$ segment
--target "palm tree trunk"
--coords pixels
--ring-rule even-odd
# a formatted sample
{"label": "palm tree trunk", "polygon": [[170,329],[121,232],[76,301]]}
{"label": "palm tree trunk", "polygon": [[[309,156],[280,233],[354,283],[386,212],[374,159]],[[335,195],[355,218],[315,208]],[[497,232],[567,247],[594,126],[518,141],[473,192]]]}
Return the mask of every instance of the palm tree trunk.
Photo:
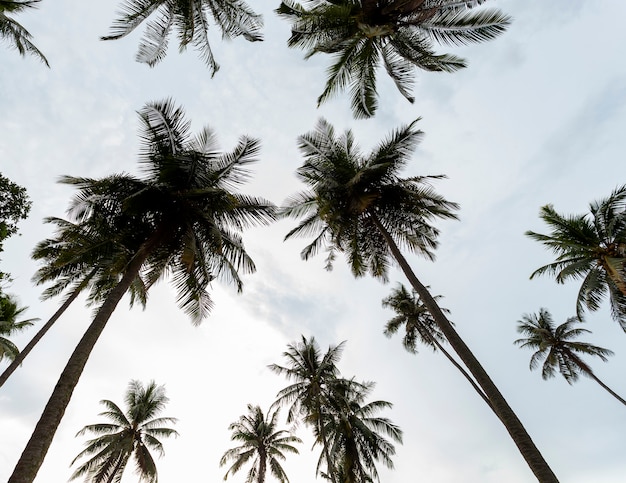
{"label": "palm tree trunk", "polygon": [[21,364],[34,347],[43,337],[70,305],[79,295],[87,284],[95,270],[91,274],[82,281],[80,285],[76,288],[47,322],[28,343],[24,348],[0,376],[0,386],[1,388],[11,375]]}
{"label": "palm tree trunk", "polygon": [[585,375],[589,376],[591,378],[614,397],[623,404],[626,405],[626,401],[622,398],[599,379],[593,372],[590,366],[589,366],[581,359],[574,353],[570,350],[566,349],[565,350],[570,358],[575,361],[575,362]]}
{"label": "palm tree trunk", "polygon": [[492,408],[504,425],[527,463],[540,483],[558,483],[558,479],[545,460],[518,418],[505,399],[479,362],[448,320],[428,290],[419,280],[402,254],[392,237],[374,213],[370,213],[371,219],[386,241],[392,254],[400,266],[403,272],[420,297],[454,350],[468,369],[491,402]]}
{"label": "palm tree trunk", "polygon": [[626,282],[624,278],[620,272],[614,268],[614,267],[610,262],[605,259],[609,257],[602,257],[602,266],[610,279],[620,291],[624,295],[626,296]]}
{"label": "palm tree trunk", "polygon": [[8,483],[29,483],[33,482],[49,448],[76,386],[93,348],[117,305],[139,273],[140,269],[150,252],[151,247],[156,243],[156,234],[142,244],[129,264],[121,280],[110,292],[102,304],[91,324],[86,331],[70,357],[36,426],[10,478]]}
{"label": "palm tree trunk", "polygon": [[614,397],[623,404],[626,405],[626,400],[625,400],[617,394],[601,381],[594,373],[590,371],[588,374],[589,376]]}
{"label": "palm tree trunk", "polygon": [[320,435],[322,439],[323,449],[327,464],[327,472],[330,479],[331,483],[336,483],[335,467],[331,459],[328,444],[326,432],[321,410],[321,406],[319,403],[317,409],[319,417],[318,423]]}
{"label": "palm tree trunk", "polygon": [[431,340],[436,346],[444,355],[462,374],[468,381],[479,395],[494,412],[497,415],[491,403],[480,387],[476,383],[472,377],[467,372],[445,349],[437,339],[431,336]]}

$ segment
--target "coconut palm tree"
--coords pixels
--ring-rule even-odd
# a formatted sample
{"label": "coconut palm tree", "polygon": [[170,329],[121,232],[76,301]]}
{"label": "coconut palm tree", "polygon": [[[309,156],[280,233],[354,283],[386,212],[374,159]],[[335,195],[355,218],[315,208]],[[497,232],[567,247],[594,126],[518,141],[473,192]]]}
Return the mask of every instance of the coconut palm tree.
{"label": "coconut palm tree", "polygon": [[422,134],[415,126],[414,122],[395,131],[368,155],[361,154],[350,131],[337,138],[331,125],[322,119],[315,130],[300,137],[299,145],[306,162],[296,171],[299,177],[310,189],[291,196],[281,211],[283,215],[302,219],[298,225],[288,233],[286,237],[315,235],[313,241],[302,250],[301,255],[305,260],[316,254],[325,245],[328,251],[327,267],[331,267],[338,251],[344,253],[355,277],[368,274],[387,282],[387,272],[392,260],[398,264],[446,338],[491,403],[496,414],[503,423],[537,478],[543,482],[555,482],[557,479],[514,412],[479,362],[456,331],[424,284],[419,280],[399,248],[400,245],[429,259],[433,260],[439,231],[431,224],[436,219],[454,219],[457,205],[448,201],[433,190],[429,181],[443,176],[417,176],[400,179],[399,172],[406,163]]}
{"label": "coconut palm tree", "polygon": [[160,456],[164,455],[163,446],[159,438],[179,435],[176,431],[165,426],[177,422],[176,418],[168,417],[157,417],[169,400],[166,396],[164,386],[158,386],[151,380],[145,387],[140,381],[132,380],[125,394],[126,412],[109,399],[99,401],[107,409],[99,415],[105,417],[112,422],[87,425],[75,436],[82,436],[90,432],[97,437],[86,442],[86,448],[78,454],[71,464],[73,465],[82,458],[89,457],[87,461],[83,462],[73,473],[70,480],[85,477],[85,481],[90,483],[111,482],[119,482],[130,459],[134,459],[140,481],[154,483],[158,482],[156,465],[150,450],[158,452]]}
{"label": "coconut palm tree", "polygon": [[101,40],[114,40],[126,36],[142,23],[148,20],[144,34],[140,42],[136,60],[153,67],[166,56],[169,34],[173,29],[177,30],[181,52],[191,43],[199,52],[201,57],[209,68],[212,75],[220,68],[215,60],[209,43],[208,32],[209,25],[208,18],[211,17],[220,29],[223,38],[232,38],[242,36],[249,41],[262,41],[261,29],[263,24],[261,16],[253,12],[247,4],[241,0],[123,0],[118,15],[112,26],[110,35],[101,37]]}
{"label": "coconut palm tree", "polygon": [[32,36],[22,25],[8,15],[20,13],[28,8],[35,8],[36,4],[41,0],[0,0],[0,40],[4,39],[17,49],[21,55],[32,54],[49,67],[49,64],[46,58],[41,52],[31,41]]}
{"label": "coconut palm tree", "polygon": [[[51,217],[44,220],[57,226],[55,236],[39,243],[33,252],[33,258],[43,263],[33,278],[37,284],[53,282],[43,293],[42,298],[47,299],[67,291],[62,304],[26,345],[19,354],[0,376],[0,387],[4,384],[35,346],[82,292],[89,289],[88,304],[92,305],[104,300],[108,292],[118,281],[132,253],[132,239],[127,239],[123,241],[110,235],[107,228],[88,226],[95,224],[77,224],[58,218]],[[146,299],[146,288],[139,276],[130,287],[131,307],[136,299],[145,307]],[[136,239],[137,229],[134,233]]]}
{"label": "coconut palm tree", "polygon": [[294,383],[279,391],[274,406],[289,405],[287,420],[288,424],[294,422],[300,417],[304,418],[305,423],[313,427],[317,441],[321,444],[327,466],[327,472],[332,482],[336,483],[333,474],[333,460],[330,454],[324,424],[324,419],[333,387],[343,384],[344,380],[339,377],[339,371],[336,365],[340,358],[345,342],[335,346],[330,346],[323,356],[314,337],[308,339],[302,335],[300,342],[288,345],[288,350],[282,354],[287,361],[286,365],[271,364],[269,368],[276,373],[284,376]]}
{"label": "coconut palm tree", "polygon": [[[386,437],[396,442],[402,442],[402,430],[386,418],[375,416],[380,410],[391,408],[392,404],[386,401],[365,402],[374,387],[373,383],[339,385],[334,387],[333,396],[328,402],[329,410],[325,419],[325,426],[335,471],[342,483],[366,483],[380,480],[375,463],[380,460],[386,467],[393,469],[392,457],[395,453],[395,447]],[[320,465],[325,456],[324,452],[320,457]]]}
{"label": "coconut palm tree", "polygon": [[539,268],[531,274],[531,279],[539,275],[550,275],[555,276],[557,283],[563,283],[569,279],[582,280],[578,293],[576,305],[577,315],[581,318],[585,308],[591,311],[597,310],[608,293],[613,317],[626,332],[626,185],[615,189],[608,198],[590,203],[588,214],[561,216],[551,204],[541,208],[540,217],[552,231],[546,235],[527,230],[526,235],[535,240],[540,242],[557,256],[555,261]]}
{"label": "coconut palm tree", "polygon": [[[251,176],[247,166],[254,162],[260,144],[255,140],[243,136],[232,153],[219,154],[214,133],[207,127],[194,137],[189,134],[189,124],[182,109],[175,107],[171,100],[147,104],[139,113],[142,123],[140,163],[144,173],[143,179],[121,174],[97,180],[67,177],[63,181],[79,188],[69,211],[76,223],[88,223],[96,217],[109,222],[108,233],[124,242],[134,233],[138,244],[130,256],[118,283],[107,293],[90,325],[71,356],[9,481],[13,483],[32,482],[43,460],[80,376],[94,346],[118,303],[139,276],[148,288],[168,274],[178,294],[178,302],[182,309],[190,315],[193,323],[200,323],[209,313],[213,303],[206,289],[212,280],[219,278],[234,284],[240,292],[243,285],[239,273],[252,273],[255,268],[242,243],[240,232],[252,225],[266,224],[274,219],[274,205],[263,199],[238,193],[236,189]],[[95,226],[106,226],[105,221],[99,222]]]}
{"label": "coconut palm tree", "polygon": [[410,102],[415,101],[411,93],[414,68],[430,71],[454,72],[466,66],[465,60],[451,54],[435,54],[434,44],[458,46],[490,40],[502,33],[510,23],[510,18],[496,10],[473,10],[482,0],[312,0],[309,9],[292,0],[283,0],[276,13],[292,22],[292,34],[287,45],[306,50],[306,59],[318,53],[334,54],[334,62],[328,70],[328,79],[324,90],[318,99],[318,105],[349,86],[354,117],[365,118],[373,116],[377,107],[376,72],[382,64],[400,92]]}
{"label": "coconut palm tree", "polygon": [[6,359],[12,362],[19,354],[19,348],[8,338],[22,331],[39,319],[34,318],[18,321],[27,307],[19,307],[17,302],[13,296],[0,292],[0,362]]}
{"label": "coconut palm tree", "polygon": [[240,446],[227,450],[220,461],[220,466],[226,465],[229,461],[233,461],[223,480],[236,473],[246,464],[252,460],[252,466],[246,477],[246,483],[265,483],[267,471],[282,483],[290,482],[280,463],[286,459],[284,453],[293,453],[298,454],[298,450],[292,444],[303,442],[288,430],[277,430],[279,409],[271,411],[265,416],[261,408],[248,404],[248,414],[240,417],[238,421],[229,425],[229,430],[232,431],[231,440],[241,442]]}
{"label": "coconut palm tree", "polygon": [[[384,333],[387,337],[391,337],[399,331],[402,326],[405,330],[402,341],[403,347],[410,353],[417,354],[417,343],[420,342],[436,351],[439,350],[462,374],[486,403],[491,408],[491,403],[484,393],[465,369],[443,346],[446,340],[431,314],[414,290],[409,291],[403,284],[399,284],[397,288],[393,289],[390,295],[382,301],[383,307],[390,308],[395,311],[397,315],[386,323]],[[449,313],[448,309],[442,308],[442,312]],[[435,301],[441,296],[434,296]]]}
{"label": "coconut palm tree", "polygon": [[542,378],[546,380],[554,376],[557,370],[569,384],[573,384],[581,374],[591,378],[622,403],[626,405],[626,401],[604,384],[594,373],[589,365],[581,359],[580,355],[586,355],[595,356],[606,362],[608,357],[613,355],[613,351],[587,343],[575,341],[580,335],[590,333],[589,330],[575,326],[580,320],[576,317],[569,318],[563,323],[555,327],[551,314],[543,307],[538,314],[526,314],[518,324],[517,331],[527,337],[515,340],[515,344],[535,351],[530,360],[530,369],[534,370],[542,363]]}

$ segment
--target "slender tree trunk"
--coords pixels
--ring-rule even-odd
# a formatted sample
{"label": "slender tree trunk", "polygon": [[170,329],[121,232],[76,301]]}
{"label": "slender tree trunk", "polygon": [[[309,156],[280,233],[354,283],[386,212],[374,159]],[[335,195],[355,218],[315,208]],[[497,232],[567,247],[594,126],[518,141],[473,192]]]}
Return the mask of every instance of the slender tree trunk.
{"label": "slender tree trunk", "polygon": [[626,401],[612,390],[597,377],[594,373],[590,371],[588,374],[589,376],[590,377],[602,387],[614,397],[623,404],[626,405]]}
{"label": "slender tree trunk", "polygon": [[92,277],[90,275],[77,287],[47,322],[28,343],[24,348],[0,376],[0,386],[1,388],[11,375],[21,364],[34,347],[43,337],[70,305],[79,295]]}
{"label": "slender tree trunk", "polygon": [[93,348],[117,305],[132,283],[137,276],[155,241],[155,235],[140,247],[129,264],[121,280],[110,292],[102,304],[96,315],[72,354],[56,385],[50,398],[10,478],[8,483],[29,483],[33,482],[49,448],[76,386]]}
{"label": "slender tree trunk", "polygon": [[590,366],[589,366],[580,358],[574,353],[570,350],[566,348],[565,351],[570,358],[575,361],[575,362],[583,372],[583,373],[591,378],[614,397],[623,404],[626,405],[626,401],[611,389],[605,384],[595,375]]}
{"label": "slender tree trunk", "polygon": [[436,338],[432,337],[431,338],[432,341],[437,347],[445,356],[462,374],[472,386],[479,395],[494,412],[498,416],[493,407],[490,401],[479,386],[478,386],[474,380],[466,371],[445,349]]}
{"label": "slender tree trunk", "polygon": [[609,257],[602,257],[602,266],[610,279],[620,291],[622,294],[626,296],[626,282],[622,274],[617,270],[614,267],[606,258],[611,258]]}
{"label": "slender tree trunk", "polygon": [[323,449],[327,464],[327,470],[331,483],[336,483],[335,467],[331,459],[328,444],[326,432],[321,410],[321,406],[319,403],[317,409],[319,417],[319,422],[318,422],[320,434],[322,438]]}
{"label": "slender tree trunk", "polygon": [[259,450],[259,466],[258,483],[264,483],[265,481],[266,470],[267,454],[264,449],[265,448],[260,447]]}
{"label": "slender tree trunk", "polygon": [[375,214],[370,213],[371,219],[388,244],[391,252],[411,284],[418,294],[452,347],[473,376],[490,401],[494,411],[504,425],[537,479],[542,483],[557,483],[558,480],[527,432],[519,419],[484,369],[441,310],[429,291],[419,280],[402,254],[394,240]]}

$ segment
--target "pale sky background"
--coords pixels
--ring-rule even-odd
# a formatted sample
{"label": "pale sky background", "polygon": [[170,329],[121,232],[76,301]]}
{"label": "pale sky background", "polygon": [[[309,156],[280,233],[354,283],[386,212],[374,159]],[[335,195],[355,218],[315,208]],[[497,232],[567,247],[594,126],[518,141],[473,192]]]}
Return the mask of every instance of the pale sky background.
{"label": "pale sky background", "polygon": [[[118,1],[43,0],[39,8],[16,18],[31,32],[53,68],[0,45],[0,172],[27,189],[33,201],[31,216],[21,224],[21,236],[6,241],[1,266],[16,279],[9,289],[29,308],[27,316],[47,320],[61,301],[39,302],[42,287],[34,287],[30,280],[38,266],[28,258],[35,244],[52,233],[42,221],[45,216],[64,216],[72,190],[55,182],[62,175],[100,177],[119,172],[137,173],[138,111],[145,102],[171,97],[185,109],[195,132],[205,125],[213,126],[224,150],[231,150],[241,134],[261,138],[263,147],[253,180],[244,190],[279,203],[302,186],[294,175],[302,161],[295,142],[323,116],[340,131],[350,127],[364,150],[369,150],[395,128],[419,117],[425,137],[404,175],[447,174],[436,189],[461,205],[460,221],[439,223],[442,233],[436,263],[408,256],[416,272],[442,299],[460,333],[509,401],[558,477],[565,483],[613,483],[625,481],[626,408],[586,377],[571,387],[560,377],[546,382],[527,368],[531,352],[515,348],[516,320],[546,306],[559,324],[574,313],[576,284],[558,285],[548,278],[529,281],[529,273],[551,260],[551,255],[524,235],[525,230],[546,231],[538,216],[539,207],[551,202],[560,213],[583,213],[591,201],[606,196],[625,181],[626,65],[624,59],[626,3],[609,0],[487,1],[515,18],[507,33],[491,43],[448,51],[467,57],[470,67],[456,74],[416,73],[415,104],[406,103],[382,71],[379,77],[380,107],[374,120],[353,120],[346,94],[316,110],[330,59],[321,55],[304,62],[303,52],[286,48],[290,25],[272,14],[279,1],[251,3],[265,17],[265,42],[252,44],[240,39],[223,43],[215,26],[211,28],[212,47],[222,68],[213,79],[192,48],[180,55],[173,37],[167,58],[154,69],[133,62],[140,32],[116,42],[100,42],[114,18]],[[404,445],[398,445],[393,472],[379,465],[381,483],[525,483],[536,481],[504,428],[467,383],[443,357],[424,348],[417,356],[404,352],[399,338],[385,339],[383,324],[394,315],[379,303],[403,277],[395,269],[387,286],[369,278],[354,280],[340,257],[331,273],[323,270],[324,255],[305,263],[298,256],[307,239],[281,241],[294,222],[289,220],[244,233],[244,242],[259,271],[245,278],[244,293],[216,283],[212,288],[216,308],[202,325],[194,328],[179,309],[166,282],[153,289],[145,312],[121,302],[96,346],[36,481],[40,483],[66,482],[72,471],[68,466],[86,439],[73,437],[84,425],[100,421],[101,398],[120,402],[131,378],[165,384],[171,401],[163,415],[178,417],[180,438],[164,440],[166,455],[157,462],[161,483],[221,482],[226,469],[218,467],[223,451],[233,446],[227,427],[253,403],[267,409],[286,381],[267,370],[300,335],[315,336],[322,348],[347,340],[339,368],[344,376],[377,382],[373,397],[393,402],[393,409],[384,413],[404,430]],[[91,311],[80,301],[66,314],[0,392],[0,482],[8,478],[71,351],[89,322]],[[605,309],[587,316],[588,341],[616,351],[608,363],[589,360],[597,375],[617,392],[625,396],[626,337]],[[297,432],[307,442],[283,464],[292,483],[313,483],[319,448],[312,451],[307,427]],[[16,340],[22,347],[35,328]],[[227,481],[244,482],[245,471]],[[123,482],[137,481],[128,470]]]}

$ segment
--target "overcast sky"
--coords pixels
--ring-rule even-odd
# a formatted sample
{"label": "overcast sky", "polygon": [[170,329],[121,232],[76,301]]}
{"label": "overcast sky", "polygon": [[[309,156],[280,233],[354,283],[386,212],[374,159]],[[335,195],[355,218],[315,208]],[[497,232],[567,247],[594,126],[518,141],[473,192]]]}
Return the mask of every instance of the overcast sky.
{"label": "overcast sky", "polygon": [[[61,175],[99,177],[121,172],[137,173],[138,111],[147,102],[170,97],[185,108],[194,132],[207,124],[214,128],[224,150],[232,149],[242,134],[262,139],[261,158],[245,191],[279,203],[302,187],[294,174],[301,161],[295,138],[313,128],[319,116],[327,119],[339,132],[350,127],[366,152],[395,128],[418,118],[425,137],[404,175],[445,174],[450,178],[437,183],[438,191],[461,205],[460,221],[440,223],[441,245],[434,263],[409,255],[413,268],[450,311],[459,332],[494,379],[562,483],[615,483],[625,479],[626,409],[588,378],[570,387],[560,376],[548,382],[527,368],[530,354],[512,345],[521,315],[548,307],[558,324],[574,314],[576,284],[558,285],[548,278],[529,281],[529,274],[551,260],[549,252],[523,235],[526,230],[546,232],[538,216],[539,207],[551,202],[560,213],[584,213],[590,201],[606,196],[625,181],[626,67],[624,59],[626,3],[607,0],[487,1],[515,18],[509,30],[494,42],[452,51],[468,59],[470,67],[456,74],[416,73],[415,104],[408,104],[381,71],[379,109],[374,120],[353,120],[348,95],[341,95],[316,110],[330,58],[320,56],[304,61],[303,52],[286,48],[289,25],[272,14],[279,2],[255,2],[252,7],[265,16],[265,42],[252,44],[240,39],[224,43],[215,27],[210,30],[212,46],[222,69],[212,78],[193,48],[180,54],[173,38],[166,59],[154,69],[134,62],[140,31],[120,41],[100,42],[115,16],[117,1],[43,0],[39,8],[18,17],[51,63],[51,69],[0,44],[0,172],[27,189],[34,203],[29,219],[21,224],[21,236],[6,241],[1,266],[16,279],[9,289],[29,308],[27,315],[47,320],[61,301],[40,302],[41,287],[34,287],[30,280],[38,266],[29,258],[35,244],[52,233],[43,217],[64,216],[72,191],[56,182]],[[175,297],[165,281],[152,290],[146,311],[120,303],[93,352],[36,481],[40,483],[67,482],[71,463],[86,439],[73,437],[84,425],[100,422],[101,398],[121,402],[130,379],[164,383],[171,401],[163,415],[179,418],[179,438],[164,441],[166,456],[158,461],[160,482],[218,482],[225,473],[218,460],[233,445],[227,427],[253,403],[267,409],[286,381],[268,371],[267,364],[282,362],[281,353],[302,335],[315,336],[323,350],[346,339],[347,343],[339,368],[344,376],[377,382],[373,397],[394,403],[384,414],[404,429],[404,444],[397,447],[393,472],[379,465],[382,483],[527,483],[535,479],[500,422],[444,357],[424,349],[414,356],[403,351],[399,338],[385,339],[382,327],[394,314],[379,303],[403,277],[394,269],[386,286],[370,278],[354,280],[340,257],[331,273],[324,270],[324,255],[305,263],[298,257],[306,239],[282,240],[293,224],[292,220],[245,232],[244,241],[259,270],[246,278],[243,294],[217,282],[211,288],[216,308],[202,325],[194,328],[175,304]],[[0,392],[0,481],[8,478],[71,351],[88,325],[93,310],[80,301],[67,313]],[[589,360],[599,378],[625,396],[626,336],[605,310],[587,316],[588,341],[616,351],[608,363]],[[305,426],[297,432],[307,442],[284,465],[292,483],[314,482],[318,454]],[[22,347],[34,330],[16,339]],[[137,481],[129,467],[124,482]],[[228,481],[244,481],[243,471]]]}

